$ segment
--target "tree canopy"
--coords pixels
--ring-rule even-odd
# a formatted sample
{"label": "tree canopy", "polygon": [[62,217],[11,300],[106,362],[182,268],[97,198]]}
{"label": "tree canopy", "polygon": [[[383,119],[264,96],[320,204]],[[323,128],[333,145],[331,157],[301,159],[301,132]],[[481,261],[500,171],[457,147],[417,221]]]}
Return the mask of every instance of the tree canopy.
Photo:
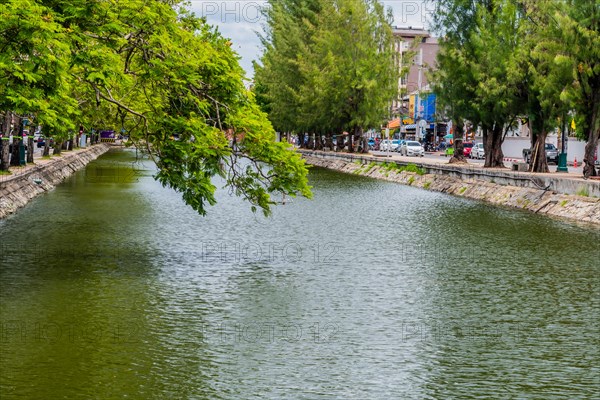
{"label": "tree canopy", "polygon": [[600,132],[600,61],[600,0],[487,0],[476,2],[469,0],[438,0],[434,26],[441,35],[441,52],[438,58],[439,71],[435,75],[435,85],[439,98],[455,120],[468,120],[482,127],[486,149],[486,166],[492,167],[502,165],[502,151],[503,129],[507,128],[517,115],[528,117],[532,140],[533,162],[530,167],[534,172],[547,172],[548,168],[544,154],[544,144],[548,133],[564,124],[565,115],[572,114],[581,124],[587,141],[584,176],[595,175],[594,154]]}
{"label": "tree canopy", "polygon": [[275,133],[265,113],[257,106],[254,96],[244,85],[244,73],[227,38],[188,11],[180,1],[115,0],[110,2],[98,0],[7,0],[0,7],[0,110],[33,115],[46,131],[58,136],[80,125],[91,128],[101,121],[104,125],[126,130],[133,143],[146,149],[158,167],[156,178],[163,184],[181,193],[185,202],[204,215],[208,204],[215,204],[215,177],[220,176],[233,191],[268,214],[273,203],[272,194],[311,196],[304,161],[285,144],[275,142]]}
{"label": "tree canopy", "polygon": [[[397,96],[399,72],[395,60],[390,16],[386,14],[384,7],[376,0],[270,0],[267,12],[267,34],[263,37],[264,51],[260,64],[256,64],[255,89],[264,100],[263,104],[276,128],[282,131],[301,133],[333,133],[352,132],[351,138],[359,138],[364,128],[378,126],[389,113],[390,102]],[[352,152],[352,139],[349,148]]]}

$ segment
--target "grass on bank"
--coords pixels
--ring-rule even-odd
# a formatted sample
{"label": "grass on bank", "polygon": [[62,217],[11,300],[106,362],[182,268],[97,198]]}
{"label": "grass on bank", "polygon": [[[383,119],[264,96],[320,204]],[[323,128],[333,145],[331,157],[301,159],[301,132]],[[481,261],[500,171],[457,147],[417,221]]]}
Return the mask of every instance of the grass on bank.
{"label": "grass on bank", "polygon": [[386,162],[381,165],[388,171],[392,172],[394,171],[398,173],[405,172],[410,172],[415,173],[418,175],[424,175],[426,172],[424,168],[421,168],[414,164],[409,164],[405,166],[400,166],[396,163],[392,162]]}
{"label": "grass on bank", "polygon": [[423,168],[421,168],[414,164],[409,164],[404,166],[400,166],[393,162],[386,162],[379,164],[374,161],[371,162],[367,165],[363,164],[359,161],[355,161],[353,164],[361,166],[356,170],[355,169],[354,174],[365,174],[370,172],[374,167],[378,166],[384,170],[383,173],[387,178],[391,172],[400,173],[405,171],[408,172],[415,173],[418,175],[422,175],[426,174],[426,170]]}
{"label": "grass on bank", "polygon": [[589,191],[587,187],[581,187],[576,193],[578,196],[589,197]]}

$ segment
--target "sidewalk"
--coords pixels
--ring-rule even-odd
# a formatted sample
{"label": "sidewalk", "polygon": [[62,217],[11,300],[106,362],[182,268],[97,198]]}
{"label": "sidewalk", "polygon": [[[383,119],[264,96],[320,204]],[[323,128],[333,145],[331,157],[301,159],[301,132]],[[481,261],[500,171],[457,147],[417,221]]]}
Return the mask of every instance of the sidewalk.
{"label": "sidewalk", "polygon": [[[445,164],[449,166],[484,170],[489,171],[494,171],[511,172],[522,176],[525,174],[532,176],[545,177],[553,177],[580,180],[584,181],[583,174],[583,168],[580,163],[577,168],[568,165],[568,172],[556,172],[557,166],[553,164],[548,165],[550,173],[536,173],[512,171],[512,161],[504,161],[506,168],[484,168],[484,162],[470,159],[466,159],[468,165],[460,164],[449,164],[450,157],[445,157],[442,152],[425,153],[431,157],[414,157],[402,156],[395,152],[389,152],[390,156],[386,159],[403,162],[411,162],[416,164],[443,165]],[[366,154],[353,153],[352,155],[358,156],[360,155],[373,157],[374,160],[386,160],[385,153],[377,154],[370,153]],[[351,155],[350,153],[336,153],[339,154],[346,154]],[[514,159],[522,163],[523,160]],[[321,152],[327,154],[333,152]]]}
{"label": "sidewalk", "polygon": [[63,150],[60,155],[43,158],[41,148],[39,152],[37,147],[34,152],[34,163],[28,163],[24,166],[10,166],[9,171],[11,173],[4,175],[0,175],[0,182],[4,181],[10,178],[11,180],[19,176],[27,174],[33,170],[43,168],[45,165],[50,164],[57,160],[67,157],[71,157],[90,149],[93,146],[89,145],[85,148],[78,148],[69,151]]}

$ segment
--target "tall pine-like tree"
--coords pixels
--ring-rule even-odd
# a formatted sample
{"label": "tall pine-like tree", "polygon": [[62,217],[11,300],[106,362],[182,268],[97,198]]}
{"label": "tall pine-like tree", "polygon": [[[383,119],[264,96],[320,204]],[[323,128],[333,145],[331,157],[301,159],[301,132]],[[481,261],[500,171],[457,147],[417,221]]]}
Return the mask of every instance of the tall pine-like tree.
{"label": "tall pine-like tree", "polygon": [[[255,78],[255,85],[269,111],[269,116],[276,127],[302,134],[307,132],[316,134],[315,148],[320,145],[322,135],[349,131],[348,150],[354,151],[357,140],[363,139],[362,150],[368,150],[362,133],[366,127],[379,126],[388,115],[390,102],[396,97],[399,72],[394,58],[393,39],[390,16],[379,2],[374,0],[286,0],[272,3],[268,13],[268,33],[264,40],[265,50]],[[338,147],[342,146],[342,140],[338,138]]]}

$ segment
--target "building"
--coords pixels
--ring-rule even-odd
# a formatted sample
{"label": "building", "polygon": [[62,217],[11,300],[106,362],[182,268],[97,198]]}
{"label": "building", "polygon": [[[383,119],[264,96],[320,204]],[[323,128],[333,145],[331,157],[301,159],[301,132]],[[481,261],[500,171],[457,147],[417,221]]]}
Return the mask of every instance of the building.
{"label": "building", "polygon": [[394,27],[393,30],[395,50],[397,54],[396,62],[398,69],[405,65],[409,66],[408,73],[399,78],[398,87],[399,94],[398,98],[393,100],[391,107],[391,115],[396,118],[390,122],[389,127],[401,126],[400,136],[430,142],[437,142],[436,137],[440,134],[444,134],[445,127],[438,127],[436,123],[436,97],[431,92],[427,73],[435,68],[437,54],[439,50],[438,40],[423,28],[409,26],[407,27]]}
{"label": "building", "polygon": [[[393,30],[395,51],[398,53],[397,63],[399,70],[402,65],[410,64],[409,73],[400,77],[398,84],[400,97],[394,100],[392,107],[393,114],[398,115],[402,114],[402,108],[406,109],[407,106],[405,97],[409,94],[423,90],[428,90],[429,84],[427,72],[435,67],[436,57],[439,50],[439,46],[437,38],[431,36],[430,32],[422,28],[409,26],[407,27],[394,27]],[[415,53],[410,61],[405,59],[411,52]]]}

